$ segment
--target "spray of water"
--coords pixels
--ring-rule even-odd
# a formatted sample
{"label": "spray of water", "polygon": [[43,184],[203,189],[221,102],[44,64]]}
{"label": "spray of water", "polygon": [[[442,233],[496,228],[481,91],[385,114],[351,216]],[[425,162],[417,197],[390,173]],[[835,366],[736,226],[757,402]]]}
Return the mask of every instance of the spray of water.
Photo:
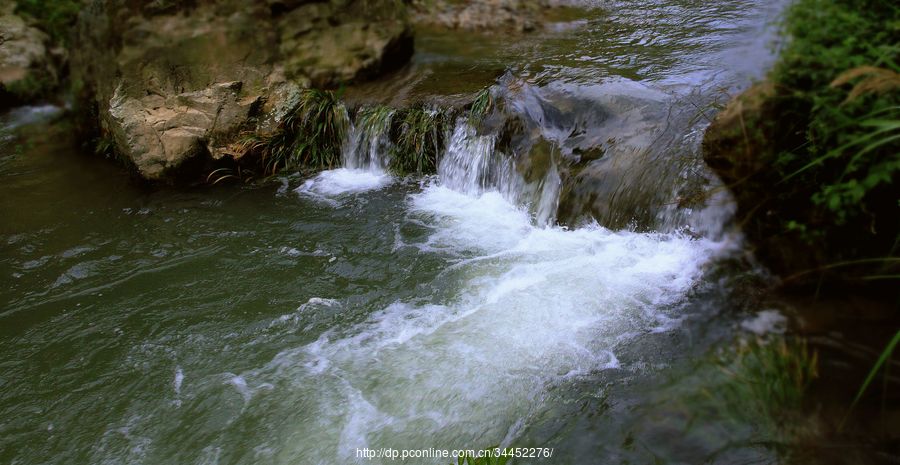
{"label": "spray of water", "polygon": [[306,181],[296,190],[298,194],[336,205],[340,205],[340,198],[347,195],[376,190],[390,184],[392,178],[387,172],[391,143],[389,137],[392,113],[385,118],[361,117],[351,124],[342,148],[343,168],[325,171]]}

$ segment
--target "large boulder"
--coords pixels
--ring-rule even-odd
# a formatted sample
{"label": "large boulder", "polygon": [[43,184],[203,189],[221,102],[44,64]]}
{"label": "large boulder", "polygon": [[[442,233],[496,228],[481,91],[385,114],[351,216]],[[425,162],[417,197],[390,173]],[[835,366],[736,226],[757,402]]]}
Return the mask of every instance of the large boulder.
{"label": "large boulder", "polygon": [[72,61],[73,80],[81,89],[82,102],[91,106],[102,135],[106,137],[120,157],[133,163],[142,178],[169,181],[195,177],[214,160],[237,155],[230,147],[243,131],[266,131],[295,106],[302,87],[328,87],[370,78],[406,62],[412,54],[412,40],[403,3],[390,0],[274,0],[249,2],[237,0],[200,0],[192,2],[91,0],[79,19]]}
{"label": "large boulder", "polygon": [[49,37],[37,28],[31,26],[21,17],[15,14],[15,4],[10,1],[0,1],[0,107],[7,107],[28,102],[43,95],[55,86],[57,81],[48,50]]}

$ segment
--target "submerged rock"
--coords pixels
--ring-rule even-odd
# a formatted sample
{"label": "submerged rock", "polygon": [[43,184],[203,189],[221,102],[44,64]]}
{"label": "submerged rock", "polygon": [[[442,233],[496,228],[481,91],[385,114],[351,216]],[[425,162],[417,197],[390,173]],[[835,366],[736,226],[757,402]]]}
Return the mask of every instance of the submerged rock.
{"label": "submerged rock", "polygon": [[296,106],[302,87],[328,87],[368,78],[406,63],[412,53],[412,40],[403,3],[384,0],[335,0],[328,2],[273,0],[262,2],[219,0],[199,2],[155,2],[140,4],[118,0],[91,0],[80,16],[76,36],[79,45],[73,56],[73,80],[83,85],[81,100],[93,108],[98,128],[120,157],[132,163],[145,179],[170,181],[199,174],[212,160],[238,156],[230,147],[244,131],[267,131]]}
{"label": "submerged rock", "polygon": [[0,1],[0,108],[26,103],[42,96],[56,86],[57,78],[48,50],[49,38],[45,33],[30,25],[21,17],[14,13],[15,5],[10,1]]}

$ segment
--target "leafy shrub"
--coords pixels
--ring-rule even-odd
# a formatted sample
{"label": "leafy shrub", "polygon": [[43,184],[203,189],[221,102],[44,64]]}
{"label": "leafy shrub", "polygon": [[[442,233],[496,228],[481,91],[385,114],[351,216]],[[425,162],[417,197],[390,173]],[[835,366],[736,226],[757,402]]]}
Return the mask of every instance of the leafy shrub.
{"label": "leafy shrub", "polygon": [[778,147],[773,162],[780,179],[775,194],[783,205],[791,204],[792,211],[782,217],[784,230],[801,235],[813,246],[829,252],[830,264],[863,258],[888,257],[896,253],[900,234],[900,197],[896,183],[900,168],[900,45],[900,4],[883,0],[798,0],[788,11],[784,27],[790,38],[772,74],[778,96],[773,117],[776,131],[793,124],[799,133],[783,139],[793,142]]}

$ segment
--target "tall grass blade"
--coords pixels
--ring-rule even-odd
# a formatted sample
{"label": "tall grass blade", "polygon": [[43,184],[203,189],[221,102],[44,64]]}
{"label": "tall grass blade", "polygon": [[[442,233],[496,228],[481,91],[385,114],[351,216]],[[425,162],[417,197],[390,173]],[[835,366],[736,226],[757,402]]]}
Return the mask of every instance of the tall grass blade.
{"label": "tall grass blade", "polygon": [[841,423],[841,429],[849,416],[864,394],[882,367],[888,360],[891,356],[894,350],[900,341],[900,331],[899,329],[882,352],[872,369],[871,369],[850,406],[846,415]]}

